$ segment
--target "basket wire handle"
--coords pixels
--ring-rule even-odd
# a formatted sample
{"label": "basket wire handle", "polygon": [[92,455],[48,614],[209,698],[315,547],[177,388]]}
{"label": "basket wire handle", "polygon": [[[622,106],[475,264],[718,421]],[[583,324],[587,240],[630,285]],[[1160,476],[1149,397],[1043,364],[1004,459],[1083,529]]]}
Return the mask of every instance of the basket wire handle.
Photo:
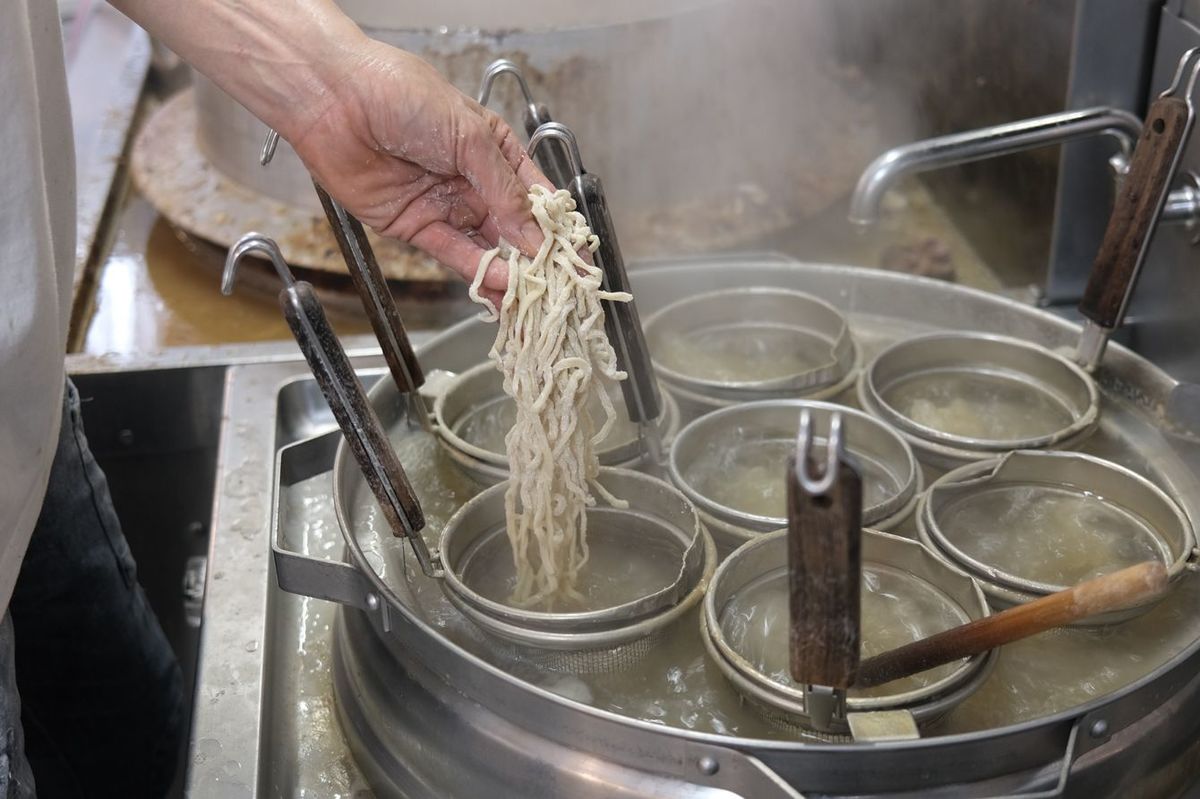
{"label": "basket wire handle", "polygon": [[[638,425],[639,433],[653,464],[660,466],[663,460],[663,447],[657,422],[662,412],[662,404],[652,361],[635,301],[625,302],[604,301],[606,332],[615,350],[618,366],[629,375],[621,386],[630,419]],[[573,175],[567,187],[600,244],[593,258],[602,273],[602,289],[612,292],[631,292],[631,286],[601,181],[597,176],[586,171],[582,163],[577,140],[572,131],[561,123],[550,122],[539,127],[529,141],[530,155],[549,150],[551,144],[557,144],[563,161]]]}
{"label": "basket wire handle", "polygon": [[407,538],[424,574],[434,577],[438,570],[419,531],[426,525],[423,510],[353,367],[331,327],[310,283],[296,280],[275,242],[262,234],[248,233],[236,243],[227,256],[222,281],[222,293],[232,294],[238,265],[245,256],[252,253],[263,254],[271,261],[284,284],[278,299],[289,326],[324,395],[361,470],[395,536]]}
{"label": "basket wire handle", "polygon": [[841,412],[832,413],[823,469],[817,469],[813,415],[808,408],[802,411],[796,450],[787,461],[789,615],[789,661],[791,676],[802,687],[806,715],[815,730],[832,730],[832,720],[846,718],[846,690],[854,683],[859,660],[861,557],[862,483],[858,472],[845,456],[844,431]]}
{"label": "basket wire handle", "polygon": [[[523,118],[526,135],[532,137],[538,128],[553,121],[546,104],[535,101],[528,82],[519,66],[509,59],[498,59],[490,64],[484,71],[478,98],[479,105],[487,106],[492,94],[493,87],[498,77],[506,74],[511,75],[518,85],[525,103]],[[544,151],[535,160],[541,169],[556,187],[566,187],[570,182],[574,174],[558,154]],[[534,156],[533,148],[530,148],[530,157]]]}

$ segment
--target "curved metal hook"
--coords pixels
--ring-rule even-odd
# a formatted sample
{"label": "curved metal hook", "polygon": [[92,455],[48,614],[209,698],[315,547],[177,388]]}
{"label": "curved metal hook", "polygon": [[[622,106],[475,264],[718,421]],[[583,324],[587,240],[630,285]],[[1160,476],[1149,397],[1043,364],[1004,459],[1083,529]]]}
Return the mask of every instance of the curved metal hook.
{"label": "curved metal hook", "polygon": [[797,445],[795,470],[797,478],[802,488],[811,495],[819,495],[827,493],[833,486],[838,476],[841,456],[844,444],[843,435],[843,420],[840,412],[833,412],[831,420],[830,431],[826,446],[824,469],[818,474],[810,474],[808,465],[813,448],[813,423],[811,411],[805,408],[801,413]]}
{"label": "curved metal hook", "polygon": [[273,129],[269,129],[264,141],[260,154],[260,165],[265,166],[271,162],[275,154],[280,138],[279,133]]}
{"label": "curved metal hook", "polygon": [[1193,47],[1185,52],[1181,59],[1171,84],[1159,97],[1163,98],[1177,95],[1183,83],[1185,73],[1188,77],[1185,92],[1185,99],[1190,111],[1193,110],[1193,97],[1198,78],[1200,74],[1200,47]]}
{"label": "curved metal hook", "polygon": [[575,176],[582,176],[584,171],[577,140],[573,132],[563,124],[551,121],[539,126],[531,136],[527,148],[528,155],[532,158],[544,140],[550,139],[557,141],[561,144],[567,156],[569,166]]}
{"label": "curved metal hook", "polygon": [[232,294],[238,265],[242,258],[253,252],[264,254],[268,257],[286,287],[290,287],[296,285],[296,280],[275,241],[261,233],[251,232],[242,236],[228,252],[223,271],[221,290],[227,296]]}
{"label": "curved metal hook", "polygon": [[527,104],[531,106],[534,105],[534,100],[528,84],[519,66],[509,59],[496,59],[485,70],[478,95],[478,101],[480,105],[486,106],[490,98],[491,90],[496,79],[503,74],[511,74],[516,80]]}

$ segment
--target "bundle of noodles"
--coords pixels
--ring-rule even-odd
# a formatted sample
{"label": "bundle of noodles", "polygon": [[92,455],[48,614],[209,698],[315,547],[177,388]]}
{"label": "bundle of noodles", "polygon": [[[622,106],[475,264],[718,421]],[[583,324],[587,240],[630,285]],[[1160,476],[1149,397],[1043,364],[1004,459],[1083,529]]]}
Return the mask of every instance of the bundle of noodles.
{"label": "bundle of noodles", "polygon": [[[471,298],[487,307],[500,328],[489,355],[503,375],[503,389],[516,403],[516,421],[505,438],[510,475],[506,496],[506,522],[516,570],[516,583],[510,600],[518,606],[549,605],[560,597],[582,598],[576,588],[577,577],[588,560],[586,508],[595,503],[593,491],[609,503],[620,505],[596,480],[599,464],[593,447],[608,434],[616,416],[612,401],[598,380],[624,380],[605,332],[601,300],[630,301],[630,294],[601,291],[601,271],[580,257],[581,248],[594,252],[598,244],[567,190],[554,191],[535,185],[529,195],[545,240],[533,260],[506,244],[484,255],[470,290]],[[508,259],[509,283],[499,310],[478,292],[487,265],[497,253]],[[606,416],[598,430],[586,407],[590,393],[597,391]]]}

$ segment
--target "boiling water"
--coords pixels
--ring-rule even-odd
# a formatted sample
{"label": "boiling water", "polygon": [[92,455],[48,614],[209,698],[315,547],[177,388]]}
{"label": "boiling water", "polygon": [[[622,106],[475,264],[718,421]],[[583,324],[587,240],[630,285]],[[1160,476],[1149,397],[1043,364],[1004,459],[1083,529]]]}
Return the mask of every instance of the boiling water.
{"label": "boiling water", "polygon": [[917,374],[892,384],[881,392],[882,399],[900,414],[927,428],[958,436],[998,441],[1011,441],[1048,435],[1068,427],[1074,420],[1073,414],[1061,401],[1015,376],[962,370],[947,369]]}
{"label": "boiling water", "polygon": [[[965,611],[934,587],[906,572],[879,564],[863,563],[860,597],[860,653],[864,659],[902,646],[970,621]],[[719,614],[722,631],[730,647],[772,680],[786,686],[798,687],[789,674],[789,595],[787,569],[779,569],[749,585],[732,597]],[[884,697],[924,688],[950,676],[961,664],[948,664],[867,690],[851,689],[849,697]]]}
{"label": "boiling water", "polygon": [[736,382],[769,380],[789,377],[829,365],[833,358],[830,342],[808,331],[779,325],[738,323],[704,328],[685,334],[664,334],[653,353],[655,360],[674,372],[699,380]]}
{"label": "boiling water", "polygon": [[[580,597],[554,597],[528,610],[565,613],[596,611],[635,601],[668,587],[679,574],[685,546],[669,529],[650,516],[605,508],[593,508],[588,511],[588,560],[580,574],[576,587]],[[486,598],[501,603],[507,603],[517,582],[511,547],[503,527],[485,535],[480,544],[474,545],[458,567],[464,584]]]}
{"label": "boiling water", "polygon": [[[666,631],[656,647],[630,671],[581,676],[556,672],[512,656],[511,652],[498,648],[446,601],[437,582],[423,577],[401,540],[394,539],[366,486],[360,484],[350,510],[358,543],[377,572],[415,614],[456,645],[533,684],[577,702],[644,721],[687,730],[765,739],[805,739],[803,733],[770,724],[745,704],[716,667],[710,664],[701,640],[699,611],[690,611]],[[1186,579],[1149,613],[1106,630],[1067,629],[1051,631],[1003,648],[994,670],[980,689],[924,735],[972,732],[1042,717],[1108,694],[1150,673],[1195,641],[1195,620],[1200,602],[1200,580]],[[418,496],[427,504],[426,540],[435,543],[451,511],[479,490],[460,473],[429,435],[401,429],[397,447]],[[1103,428],[1087,444],[1132,468],[1147,470],[1144,459]],[[1125,411],[1118,407],[1106,407],[1108,420]]]}
{"label": "boiling water", "polygon": [[[742,431],[735,428],[718,436],[695,461],[684,468],[683,475],[686,482],[702,495],[722,505],[747,514],[776,518],[782,522],[786,515],[786,489],[784,474],[788,457],[795,452],[796,443],[794,439],[779,438],[744,440]],[[902,490],[899,481],[887,466],[858,452],[853,452],[863,480],[863,508],[869,510],[896,496]],[[817,439],[818,450],[823,449],[825,442]]]}
{"label": "boiling water", "polygon": [[938,513],[938,525],[950,542],[975,560],[1013,576],[1054,586],[1067,586],[1149,560],[1171,563],[1172,556],[1151,525],[1135,513],[1094,494],[1067,486],[1031,484],[1001,484],[963,495],[947,502]]}
{"label": "boiling water", "polygon": [[[469,444],[503,457],[506,452],[505,436],[515,422],[516,409],[512,399],[506,395],[500,395],[470,407],[453,423],[454,432]],[[598,454],[624,446],[636,440],[638,435],[637,427],[629,419],[619,385],[608,380],[602,381],[616,411],[615,419],[607,435],[598,443],[596,450]],[[588,398],[587,406],[592,419],[597,428],[604,423],[605,415],[601,401],[595,393]]]}

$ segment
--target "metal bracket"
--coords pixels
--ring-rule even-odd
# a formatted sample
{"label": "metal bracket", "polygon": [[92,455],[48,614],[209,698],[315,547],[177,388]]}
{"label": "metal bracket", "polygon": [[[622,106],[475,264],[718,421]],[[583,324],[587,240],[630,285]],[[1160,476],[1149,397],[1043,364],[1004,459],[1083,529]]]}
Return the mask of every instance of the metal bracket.
{"label": "metal bracket", "polygon": [[739,796],[757,799],[804,799],[804,795],[793,787],[759,758],[727,747],[688,741],[684,748],[683,755],[684,777],[704,785],[727,790]]}
{"label": "metal bracket", "polygon": [[819,731],[828,731],[832,729],[832,722],[834,718],[845,719],[846,696],[844,691],[829,686],[819,685],[805,685],[802,690],[804,701],[805,712],[813,728]]}

